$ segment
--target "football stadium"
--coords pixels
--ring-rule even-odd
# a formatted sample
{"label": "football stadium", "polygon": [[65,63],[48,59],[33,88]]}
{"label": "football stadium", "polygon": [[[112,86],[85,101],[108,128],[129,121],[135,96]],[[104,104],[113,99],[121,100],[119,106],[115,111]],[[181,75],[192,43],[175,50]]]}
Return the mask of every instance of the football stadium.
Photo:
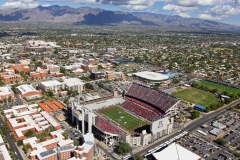
{"label": "football stadium", "polygon": [[123,141],[130,143],[132,145],[143,146],[172,132],[173,119],[169,116],[175,114],[177,105],[179,103],[179,99],[158,90],[149,87],[144,85],[133,83],[128,90],[124,97],[125,101],[119,105],[111,106],[99,109],[94,112],[94,116],[87,119],[94,119],[92,125],[92,132],[94,133],[95,137],[107,144],[112,140]]}

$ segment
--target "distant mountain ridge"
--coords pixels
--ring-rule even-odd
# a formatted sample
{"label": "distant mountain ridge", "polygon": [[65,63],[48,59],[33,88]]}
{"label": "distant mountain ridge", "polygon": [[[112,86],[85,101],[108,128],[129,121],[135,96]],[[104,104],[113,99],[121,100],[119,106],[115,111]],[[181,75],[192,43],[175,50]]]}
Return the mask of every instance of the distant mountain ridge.
{"label": "distant mountain ridge", "polygon": [[59,6],[56,5],[47,7],[39,6],[35,8],[27,9],[19,9],[19,8],[8,10],[0,10],[0,21],[15,21],[38,22],[67,22],[79,24],[92,25],[130,24],[162,26],[186,27],[191,28],[217,29],[226,30],[236,30],[240,31],[240,26],[236,26],[228,24],[221,23],[213,21],[199,19],[197,18],[183,18],[179,16],[171,16],[151,13],[141,12],[134,12],[108,11],[102,9],[98,9],[87,7],[73,8],[66,6]]}

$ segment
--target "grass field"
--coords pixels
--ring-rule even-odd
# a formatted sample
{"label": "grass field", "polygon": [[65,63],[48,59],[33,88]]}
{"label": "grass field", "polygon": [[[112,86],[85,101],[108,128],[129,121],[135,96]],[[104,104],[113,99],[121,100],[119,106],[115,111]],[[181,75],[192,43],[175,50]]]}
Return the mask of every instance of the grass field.
{"label": "grass field", "polygon": [[235,88],[230,87],[225,85],[212,82],[208,81],[201,81],[197,83],[200,83],[198,84],[208,87],[210,89],[217,89],[217,92],[221,92],[225,91],[229,93],[229,94],[234,93],[240,93],[240,90]]}
{"label": "grass field", "polygon": [[101,113],[108,117],[119,124],[125,128],[123,129],[126,129],[130,131],[131,131],[139,126],[146,124],[147,123],[135,117],[121,109],[122,108],[116,107],[112,107],[112,108],[100,110],[100,114]]}
{"label": "grass field", "polygon": [[182,90],[178,92],[173,93],[172,95],[176,97],[180,98],[191,103],[195,104],[199,104],[205,106],[209,106],[211,104],[218,102],[218,100],[213,94],[196,89],[192,88],[190,89]]}

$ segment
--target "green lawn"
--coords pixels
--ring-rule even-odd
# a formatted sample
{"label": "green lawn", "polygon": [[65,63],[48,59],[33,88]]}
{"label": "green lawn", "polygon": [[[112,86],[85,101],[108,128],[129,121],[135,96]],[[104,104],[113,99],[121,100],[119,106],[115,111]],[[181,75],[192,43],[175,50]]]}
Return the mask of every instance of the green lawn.
{"label": "green lawn", "polygon": [[201,81],[197,83],[200,85],[202,85],[207,87],[212,90],[213,89],[217,89],[217,92],[221,92],[222,93],[224,91],[228,92],[229,94],[234,93],[240,93],[240,90],[232,87],[230,87],[226,85],[216,83],[208,81]]}
{"label": "green lawn", "polygon": [[111,119],[124,127],[124,128],[130,130],[128,131],[132,131],[135,128],[141,125],[147,124],[145,122],[135,117],[121,109],[122,108],[116,107],[114,107],[108,110],[100,110],[100,112]]}
{"label": "green lawn", "polygon": [[195,104],[199,104],[207,107],[208,106],[211,104],[218,102],[218,100],[213,94],[196,89],[192,88],[190,89],[182,90],[178,92],[173,93],[172,95],[179,98],[192,103]]}

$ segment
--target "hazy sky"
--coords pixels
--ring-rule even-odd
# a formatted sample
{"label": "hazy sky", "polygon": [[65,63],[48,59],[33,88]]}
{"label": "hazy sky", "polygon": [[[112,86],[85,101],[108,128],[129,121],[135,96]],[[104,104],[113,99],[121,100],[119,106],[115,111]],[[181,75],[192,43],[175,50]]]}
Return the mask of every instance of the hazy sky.
{"label": "hazy sky", "polygon": [[76,8],[83,6],[87,6],[95,8],[100,8],[110,10],[114,10],[131,12],[135,11],[156,13],[170,15],[178,15],[182,17],[191,18],[191,17],[212,20],[220,22],[233,24],[240,25],[240,0],[48,0],[44,1],[40,0],[0,0],[1,9],[18,8],[34,8],[40,5],[44,6],[57,5],[65,6],[65,5]]}

